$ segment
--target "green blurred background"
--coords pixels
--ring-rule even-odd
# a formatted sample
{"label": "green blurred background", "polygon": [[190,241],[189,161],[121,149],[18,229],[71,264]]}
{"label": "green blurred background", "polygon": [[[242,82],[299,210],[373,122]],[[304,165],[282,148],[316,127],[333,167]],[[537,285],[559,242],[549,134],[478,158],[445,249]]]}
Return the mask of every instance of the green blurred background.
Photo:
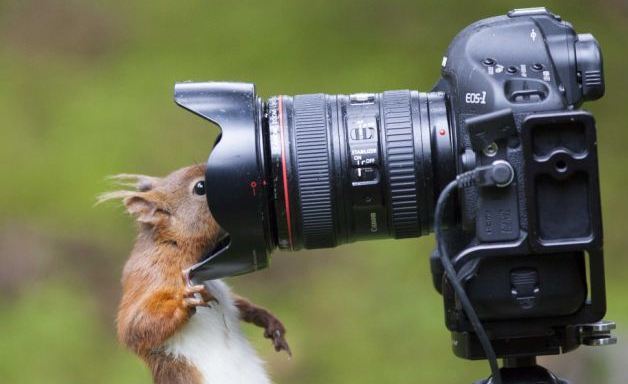
{"label": "green blurred background", "polygon": [[[429,90],[439,75],[441,56],[456,33],[471,22],[519,7],[545,5],[573,23],[578,31],[594,33],[604,50],[607,92],[603,100],[585,106],[597,115],[606,243],[609,302],[608,318],[618,321],[620,337],[628,318],[626,260],[628,214],[626,165],[628,161],[627,90],[628,5],[625,0],[553,1],[544,2],[481,0],[471,2],[413,1],[173,1],[0,0],[0,383],[149,383],[149,373],[134,356],[116,344],[113,321],[119,293],[119,274],[134,240],[134,226],[121,208],[111,205],[94,207],[95,195],[109,188],[104,176],[124,172],[162,175],[189,163],[204,161],[217,130],[204,121],[176,107],[172,101],[173,82],[184,80],[235,80],[256,82],[261,96],[315,92],[341,93],[406,88]],[[277,383],[469,383],[488,374],[487,363],[462,361],[452,355],[443,321],[441,299],[431,287],[428,263],[433,237],[418,240],[367,242],[325,251],[275,254],[270,270],[230,280],[236,291],[273,310],[286,324],[295,358],[275,353],[257,328],[245,327]],[[628,347],[620,345],[602,350],[584,349],[564,356],[547,358],[543,361],[577,383],[628,383],[625,367]]]}

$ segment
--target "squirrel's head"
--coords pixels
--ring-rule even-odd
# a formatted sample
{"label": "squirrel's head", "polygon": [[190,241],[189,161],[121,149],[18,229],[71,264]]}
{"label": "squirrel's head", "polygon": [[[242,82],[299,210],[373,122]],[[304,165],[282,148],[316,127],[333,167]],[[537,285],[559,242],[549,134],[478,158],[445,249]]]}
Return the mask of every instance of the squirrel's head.
{"label": "squirrel's head", "polygon": [[205,165],[194,165],[177,170],[163,178],[140,175],[122,174],[110,177],[122,185],[134,187],[135,190],[124,190],[109,192],[99,196],[98,203],[113,199],[121,199],[129,213],[134,216],[143,231],[150,233],[154,241],[172,244],[182,248],[200,251],[213,247],[221,235],[222,231],[210,213],[205,194]]}

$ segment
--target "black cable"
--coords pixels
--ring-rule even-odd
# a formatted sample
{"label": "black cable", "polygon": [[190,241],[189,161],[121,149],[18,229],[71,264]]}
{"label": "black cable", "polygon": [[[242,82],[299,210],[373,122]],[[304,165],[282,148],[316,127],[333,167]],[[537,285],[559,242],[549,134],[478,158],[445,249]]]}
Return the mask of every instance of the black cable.
{"label": "black cable", "polygon": [[467,295],[459,280],[456,272],[449,258],[442,234],[442,219],[446,200],[454,189],[460,185],[465,186],[469,185],[472,178],[476,175],[476,171],[469,171],[458,176],[457,180],[453,180],[442,190],[436,204],[435,211],[435,220],[434,227],[437,245],[441,262],[447,277],[457,296],[462,306],[465,313],[469,319],[485,353],[491,369],[492,377],[492,384],[502,384],[501,376],[496,355],[492,346],[490,340]]}

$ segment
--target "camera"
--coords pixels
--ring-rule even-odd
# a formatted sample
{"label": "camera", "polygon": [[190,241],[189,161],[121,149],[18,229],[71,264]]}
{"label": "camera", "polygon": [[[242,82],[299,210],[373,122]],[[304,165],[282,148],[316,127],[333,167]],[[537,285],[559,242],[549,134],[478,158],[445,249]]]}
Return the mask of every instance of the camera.
{"label": "camera", "polygon": [[[189,272],[196,281],[248,273],[268,266],[270,251],[327,248],[361,240],[419,237],[435,231],[436,212],[442,211],[442,235],[438,242],[447,246],[447,256],[441,246],[430,258],[434,287],[443,295],[446,325],[451,332],[454,354],[471,360],[490,357],[463,301],[468,299],[497,356],[506,359],[505,370],[530,365],[529,357],[567,352],[582,344],[609,344],[615,340],[610,334],[613,324],[600,321],[606,312],[603,258],[602,229],[595,118],[580,108],[583,102],[601,98],[605,90],[600,46],[591,34],[577,34],[569,23],[544,8],[528,8],[476,22],[457,34],[441,61],[441,77],[431,91],[402,90],[344,95],[311,94],[258,99],[253,84],[224,82],[178,83],[175,87],[175,103],[220,126],[221,132],[208,159],[206,177],[209,209],[228,236]],[[448,186],[458,182],[451,198],[438,207],[439,197]],[[455,275],[446,272],[442,259],[452,264]],[[533,380],[549,380],[542,371]]]}

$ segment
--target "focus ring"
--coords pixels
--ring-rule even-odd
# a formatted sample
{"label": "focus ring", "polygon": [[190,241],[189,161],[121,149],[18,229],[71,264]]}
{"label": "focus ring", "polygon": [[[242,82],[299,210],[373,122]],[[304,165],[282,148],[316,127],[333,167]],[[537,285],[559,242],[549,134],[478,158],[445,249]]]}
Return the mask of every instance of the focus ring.
{"label": "focus ring", "polygon": [[320,94],[300,95],[294,97],[294,132],[296,163],[301,212],[303,241],[305,248],[315,248],[332,247],[336,245],[333,221],[330,156],[325,95]]}
{"label": "focus ring", "polygon": [[415,156],[412,118],[411,111],[411,93],[407,90],[402,91],[389,91],[383,93],[383,122],[385,146],[386,177],[390,195],[389,210],[392,229],[395,238],[402,238],[419,236],[419,229]]}

